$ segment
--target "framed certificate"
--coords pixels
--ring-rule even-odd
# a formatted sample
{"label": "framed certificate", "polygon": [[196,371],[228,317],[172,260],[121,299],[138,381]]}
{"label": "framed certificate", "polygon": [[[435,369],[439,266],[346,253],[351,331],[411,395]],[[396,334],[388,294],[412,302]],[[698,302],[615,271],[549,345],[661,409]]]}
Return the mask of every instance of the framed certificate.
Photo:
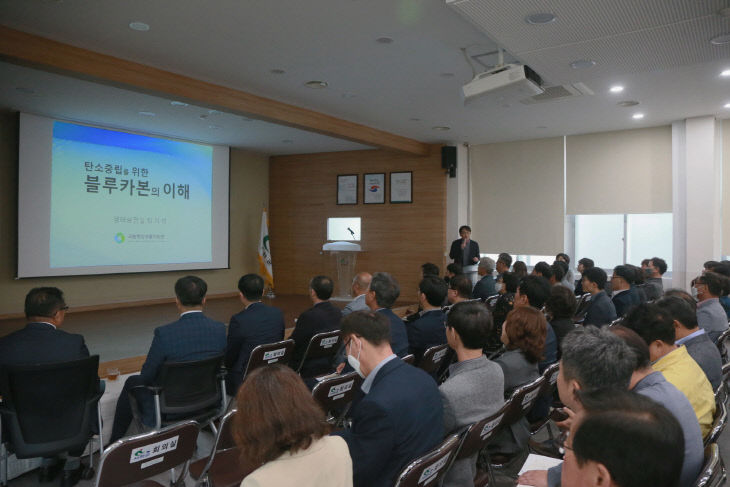
{"label": "framed certificate", "polygon": [[385,203],[385,173],[373,173],[371,174],[364,174],[363,201],[366,204],[381,204]]}
{"label": "framed certificate", "polygon": [[412,203],[412,174],[411,170],[406,172],[390,172],[390,203]]}
{"label": "framed certificate", "polygon": [[352,175],[337,175],[337,205],[356,205],[358,202],[357,194],[358,182],[358,177],[357,173]]}

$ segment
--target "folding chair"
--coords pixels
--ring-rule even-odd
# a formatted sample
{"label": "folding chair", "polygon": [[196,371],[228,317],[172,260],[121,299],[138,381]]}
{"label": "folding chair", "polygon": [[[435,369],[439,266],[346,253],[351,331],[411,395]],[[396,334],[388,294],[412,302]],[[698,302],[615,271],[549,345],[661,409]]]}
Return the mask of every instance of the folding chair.
{"label": "folding chair", "polygon": [[[486,447],[495,435],[500,431],[505,413],[508,404],[506,402],[498,411],[487,417],[479,421],[472,424],[465,430],[460,448],[455,457],[454,461],[465,460],[476,456],[480,451],[484,451],[487,461],[487,471],[478,468],[474,481],[474,487],[482,487],[488,485],[495,485],[494,475],[489,462],[488,454]],[[475,457],[472,461],[476,461]]]}
{"label": "folding chair", "polygon": [[281,363],[287,365],[291,359],[295,345],[293,340],[289,339],[278,342],[256,346],[251,352],[247,366],[244,373],[242,382],[248,374],[257,368],[275,363]]}
{"label": "folding chair", "polygon": [[589,293],[583,293],[578,299],[576,311],[573,321],[576,323],[582,323],[585,318],[590,302],[592,295]]}
{"label": "folding chair", "polygon": [[[552,403],[552,399],[556,389],[557,389],[557,378],[559,374],[559,362],[552,364],[543,372],[542,377],[544,378],[537,400],[544,401],[548,401],[548,404]],[[535,421],[530,421],[530,434],[534,435],[550,423],[550,415],[548,415]],[[551,441],[553,438],[553,433],[548,425],[548,431]]]}
{"label": "folding chair", "polygon": [[395,487],[412,487],[428,485],[437,486],[449,468],[459,446],[461,437],[457,433],[449,436],[435,449],[413,461],[404,468],[396,480]]}
{"label": "folding chair", "polygon": [[718,445],[714,442],[705,447],[704,454],[704,462],[702,470],[699,476],[692,487],[718,487],[725,485],[726,475],[726,471],[720,453]]}
{"label": "folding chair", "polygon": [[[197,438],[199,433],[199,425],[194,420],[169,426],[160,430],[121,439],[107,448],[102,456],[96,480],[95,487],[119,487],[144,480],[169,470],[174,475],[175,466],[184,465],[180,474],[171,485],[183,485],[189,463],[195,451]],[[165,487],[164,484],[148,480],[141,485],[145,487]]]}
{"label": "folding chair", "polygon": [[501,295],[499,294],[495,294],[497,295],[490,296],[486,298],[485,298],[484,302],[488,309],[489,309],[490,313],[494,311],[496,304],[498,300]]}
{"label": "folding chair", "polygon": [[428,348],[424,353],[418,364],[419,368],[432,375],[438,372],[442,367],[448,355],[449,347],[446,343]]}
{"label": "folding chair", "polygon": [[341,340],[340,330],[331,331],[316,334],[311,338],[300,363],[296,371],[301,374],[305,362],[315,359],[328,359],[327,364],[323,370],[312,370],[306,377],[311,377],[333,370],[328,366],[332,358],[337,354]]}
{"label": "folding chair", "polygon": [[711,430],[704,439],[704,445],[707,446],[712,443],[716,443],[720,435],[726,426],[728,418],[728,412],[725,402],[716,397],[716,409],[713,418],[713,422]]}
{"label": "folding chair", "polygon": [[718,338],[716,345],[720,352],[723,364],[728,364],[728,353],[725,344],[728,338],[730,338],[730,322],[729,324],[729,328],[722,333]]}
{"label": "folding chair", "polygon": [[409,354],[401,358],[402,361],[408,364],[413,365],[414,365],[415,360],[415,356],[413,354]]}
{"label": "folding chair", "polygon": [[356,372],[346,374],[325,379],[315,385],[312,391],[312,395],[315,400],[323,409],[327,415],[327,421],[331,424],[338,426],[344,418],[353,399],[357,387],[361,381]]}

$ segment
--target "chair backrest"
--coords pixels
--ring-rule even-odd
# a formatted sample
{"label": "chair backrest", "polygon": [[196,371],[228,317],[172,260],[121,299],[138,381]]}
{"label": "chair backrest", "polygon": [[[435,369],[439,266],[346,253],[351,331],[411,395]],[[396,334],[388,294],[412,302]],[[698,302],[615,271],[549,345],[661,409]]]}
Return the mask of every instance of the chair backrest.
{"label": "chair backrest", "polygon": [[456,456],[456,460],[467,458],[485,448],[496,434],[500,431],[508,404],[506,402],[498,411],[487,417],[470,425],[464,433],[464,437],[460,448]]}
{"label": "chair backrest", "polygon": [[544,376],[541,376],[532,382],[518,388],[514,391],[509,399],[505,410],[504,425],[510,425],[517,422],[531,410],[541,391],[542,385],[545,380]]}
{"label": "chair backrest", "polygon": [[559,362],[557,362],[552,364],[545,369],[542,375],[544,379],[539,395],[541,397],[552,397],[557,387],[557,380],[559,373]]}
{"label": "chair backrest", "polygon": [[297,371],[300,372],[306,360],[317,358],[326,357],[334,357],[337,353],[341,339],[340,330],[335,330],[327,332],[319,333],[312,336],[303,356],[301,361],[298,366]]}
{"label": "chair backrest", "polygon": [[424,353],[418,365],[423,370],[430,374],[434,373],[440,370],[445,360],[447,359],[449,348],[447,344],[443,344],[428,348]]}
{"label": "chair backrest", "polygon": [[716,443],[720,435],[726,426],[728,418],[728,412],[723,398],[718,397],[716,400],[716,407],[713,419],[712,428],[704,440],[705,447],[706,446],[712,443]]}
{"label": "chair backrest", "polygon": [[730,327],[729,328],[724,331],[718,338],[716,344],[720,352],[723,364],[728,363],[728,353],[726,348],[725,343],[730,336]]}
{"label": "chair backrest", "polygon": [[107,448],[102,456],[97,475],[95,487],[116,487],[131,484],[159,474],[190,460],[195,452],[196,443],[199,432],[199,425],[194,421],[189,421],[182,423],[178,423],[160,430],[122,439]]}
{"label": "chair backrest", "polygon": [[276,363],[287,365],[291,359],[295,345],[293,340],[290,339],[268,344],[257,345],[251,352],[243,379],[252,371],[259,367]]}
{"label": "chair backrest", "polygon": [[574,321],[582,321],[586,313],[592,296],[590,293],[583,293],[578,299]]}
{"label": "chair backrest", "polygon": [[413,365],[414,365],[415,361],[415,356],[412,354],[408,354],[401,358],[402,361],[408,364]]}
{"label": "chair backrest", "polygon": [[347,405],[352,402],[358,381],[358,376],[356,372],[346,374],[325,379],[315,385],[312,391],[312,395],[315,400],[324,410],[328,414],[333,411],[337,411],[346,412]]}
{"label": "chair backrest", "polygon": [[408,464],[400,474],[396,480],[395,487],[411,487],[428,485],[437,486],[446,473],[457,450],[460,443],[460,435],[454,434],[449,436],[435,449]]}
{"label": "chair backrest", "polygon": [[208,358],[194,361],[178,362],[165,362],[161,367],[156,379],[156,385],[162,388],[160,399],[160,413],[165,414],[187,414],[220,405],[222,401],[222,392],[219,377],[224,355],[220,354]]}
{"label": "chair backrest", "polygon": [[692,487],[718,487],[725,484],[725,469],[718,446],[715,442],[706,446],[704,452],[704,461],[702,469],[697,479],[692,485]]}
{"label": "chair backrest", "polygon": [[486,298],[485,298],[484,302],[485,304],[488,308],[490,312],[493,312],[495,308],[496,304],[498,300],[501,295],[499,294],[495,294],[497,295],[490,296]]}
{"label": "chair backrest", "polygon": [[99,355],[71,361],[25,365],[10,365],[3,367],[0,377],[0,393],[2,397],[3,427],[7,428],[13,448],[18,458],[49,456],[85,445],[91,435],[91,425],[96,421],[92,413],[100,396],[98,374]]}

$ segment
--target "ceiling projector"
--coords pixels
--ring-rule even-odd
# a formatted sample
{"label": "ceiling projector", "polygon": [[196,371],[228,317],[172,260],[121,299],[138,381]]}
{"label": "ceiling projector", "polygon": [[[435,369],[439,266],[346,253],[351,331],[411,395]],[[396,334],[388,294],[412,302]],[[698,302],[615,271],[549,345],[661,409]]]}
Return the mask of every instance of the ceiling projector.
{"label": "ceiling projector", "polygon": [[506,64],[476,75],[473,79],[462,87],[462,91],[465,104],[487,95],[498,96],[500,101],[509,100],[519,100],[544,93],[540,85],[542,80],[539,75],[527,66],[518,64]]}

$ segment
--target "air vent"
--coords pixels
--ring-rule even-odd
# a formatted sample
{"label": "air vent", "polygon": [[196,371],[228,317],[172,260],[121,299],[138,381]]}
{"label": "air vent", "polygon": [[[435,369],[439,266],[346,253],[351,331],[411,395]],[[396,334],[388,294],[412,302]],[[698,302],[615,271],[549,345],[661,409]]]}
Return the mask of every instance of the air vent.
{"label": "air vent", "polygon": [[577,83],[573,84],[569,84],[549,87],[543,87],[544,91],[542,94],[537,95],[520,100],[521,103],[526,104],[531,104],[540,103],[569,98],[573,98],[585,95],[594,95],[594,92],[583,83]]}

